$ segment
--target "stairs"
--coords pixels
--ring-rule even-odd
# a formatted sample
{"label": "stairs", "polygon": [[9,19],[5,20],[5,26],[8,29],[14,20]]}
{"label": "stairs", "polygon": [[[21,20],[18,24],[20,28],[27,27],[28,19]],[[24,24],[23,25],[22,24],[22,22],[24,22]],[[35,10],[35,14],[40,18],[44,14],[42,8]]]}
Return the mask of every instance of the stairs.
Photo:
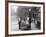
{"label": "stairs", "polygon": [[12,16],[11,19],[11,30],[14,31],[18,31],[19,29],[18,21],[16,17],[17,16]]}

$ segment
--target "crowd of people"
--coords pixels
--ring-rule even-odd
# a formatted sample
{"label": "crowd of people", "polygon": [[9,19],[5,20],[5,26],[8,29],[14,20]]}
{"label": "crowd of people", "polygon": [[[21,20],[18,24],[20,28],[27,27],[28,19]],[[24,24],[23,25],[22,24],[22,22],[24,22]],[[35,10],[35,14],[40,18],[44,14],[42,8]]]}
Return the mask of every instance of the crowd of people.
{"label": "crowd of people", "polygon": [[[38,19],[35,19],[38,17],[36,17],[34,15],[32,16],[25,17],[26,19],[19,18],[19,29],[22,30],[26,30],[37,29],[37,28],[40,29],[40,22],[36,20]],[[31,25],[31,23],[32,24],[32,28]],[[34,28],[33,26],[34,23]],[[33,22],[33,25],[32,23]]]}

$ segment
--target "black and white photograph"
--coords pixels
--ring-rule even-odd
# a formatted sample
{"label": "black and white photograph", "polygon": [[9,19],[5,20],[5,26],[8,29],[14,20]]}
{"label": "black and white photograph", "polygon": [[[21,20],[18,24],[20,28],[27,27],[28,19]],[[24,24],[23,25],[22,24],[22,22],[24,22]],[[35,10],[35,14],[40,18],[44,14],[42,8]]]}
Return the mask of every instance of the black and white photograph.
{"label": "black and white photograph", "polygon": [[23,31],[30,30],[40,30],[41,21],[40,23],[41,20],[40,17],[40,7],[35,7],[23,6],[19,6],[11,5],[11,31],[19,31],[19,30]]}
{"label": "black and white photograph", "polygon": [[41,4],[28,4],[24,3],[26,4],[22,3],[8,3],[8,13],[9,11],[8,16],[8,33],[11,34],[18,34],[31,33],[39,33],[43,32],[43,5]]}

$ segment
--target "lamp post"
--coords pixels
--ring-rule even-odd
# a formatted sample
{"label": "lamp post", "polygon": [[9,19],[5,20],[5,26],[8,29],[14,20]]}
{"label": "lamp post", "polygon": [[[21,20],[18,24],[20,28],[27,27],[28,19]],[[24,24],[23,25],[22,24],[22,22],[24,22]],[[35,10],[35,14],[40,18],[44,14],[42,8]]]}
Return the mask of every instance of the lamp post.
{"label": "lamp post", "polygon": [[29,10],[29,29],[31,29],[31,7]]}

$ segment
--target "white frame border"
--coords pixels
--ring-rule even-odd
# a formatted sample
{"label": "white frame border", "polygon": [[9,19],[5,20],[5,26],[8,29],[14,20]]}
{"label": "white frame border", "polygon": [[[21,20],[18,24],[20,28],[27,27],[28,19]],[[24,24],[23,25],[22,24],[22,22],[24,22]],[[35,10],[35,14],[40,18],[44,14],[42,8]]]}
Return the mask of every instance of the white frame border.
{"label": "white frame border", "polygon": [[[8,13],[9,11],[8,20],[8,34],[21,34],[32,33],[39,33],[43,32],[43,5],[41,4],[25,4],[21,3],[23,4],[19,3],[8,3]],[[19,31],[15,32],[17,31],[13,31],[11,32],[10,28],[11,30],[11,18],[10,20],[11,16],[11,9],[10,11],[11,6],[10,8],[11,5],[23,6],[30,6],[41,7],[41,30],[37,30],[25,31]]]}

